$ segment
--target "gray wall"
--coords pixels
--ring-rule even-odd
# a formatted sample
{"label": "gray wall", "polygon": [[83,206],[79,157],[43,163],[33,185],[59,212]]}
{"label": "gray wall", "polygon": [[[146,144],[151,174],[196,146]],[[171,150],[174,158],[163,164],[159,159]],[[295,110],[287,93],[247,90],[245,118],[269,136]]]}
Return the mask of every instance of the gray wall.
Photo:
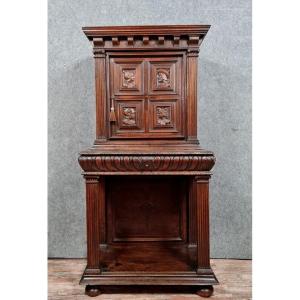
{"label": "gray wall", "polygon": [[81,26],[98,25],[179,24],[212,24],[211,28],[201,47],[200,59],[198,135],[202,146],[215,152],[217,161],[211,183],[211,255],[215,258],[251,258],[251,4],[250,0],[228,0],[186,1],[182,0],[154,1],[126,1],[108,0],[104,1],[86,0],[49,0],[49,111],[49,148],[49,179],[48,183],[49,201],[49,257],[82,257],[86,256],[85,243],[85,210],[84,183],[80,175],[81,171],[77,162],[78,152],[93,143],[95,128],[94,69],[91,46],[81,30]]}

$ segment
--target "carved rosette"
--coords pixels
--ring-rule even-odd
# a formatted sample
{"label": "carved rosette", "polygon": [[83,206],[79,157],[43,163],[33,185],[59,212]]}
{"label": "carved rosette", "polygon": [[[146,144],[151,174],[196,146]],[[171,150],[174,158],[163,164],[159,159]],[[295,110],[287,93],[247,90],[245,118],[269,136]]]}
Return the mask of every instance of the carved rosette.
{"label": "carved rosette", "polygon": [[157,173],[167,173],[165,172],[188,175],[200,174],[200,175],[204,172],[209,172],[212,168],[215,162],[215,158],[213,155],[209,156],[197,155],[157,155],[153,156],[139,155],[108,155],[86,156],[82,155],[79,158],[80,165],[85,172],[98,172],[99,174],[112,173],[138,173],[142,172]]}

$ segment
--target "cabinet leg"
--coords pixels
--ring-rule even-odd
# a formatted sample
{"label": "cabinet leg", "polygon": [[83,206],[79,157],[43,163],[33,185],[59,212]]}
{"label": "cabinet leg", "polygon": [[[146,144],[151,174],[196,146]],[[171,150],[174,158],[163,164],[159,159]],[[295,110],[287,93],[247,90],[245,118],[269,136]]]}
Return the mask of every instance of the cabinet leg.
{"label": "cabinet leg", "polygon": [[208,286],[203,286],[199,287],[198,292],[197,290],[197,295],[199,295],[199,296],[208,298],[208,297],[212,296],[214,290],[212,285],[206,285]]}
{"label": "cabinet leg", "polygon": [[101,294],[101,291],[99,286],[89,285],[88,284],[85,288],[85,294],[91,297],[95,297]]}

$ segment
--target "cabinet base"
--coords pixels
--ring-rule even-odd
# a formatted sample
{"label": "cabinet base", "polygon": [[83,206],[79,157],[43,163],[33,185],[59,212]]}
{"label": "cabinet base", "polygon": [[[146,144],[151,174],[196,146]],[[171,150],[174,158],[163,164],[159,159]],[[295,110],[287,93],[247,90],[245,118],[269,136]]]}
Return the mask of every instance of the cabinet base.
{"label": "cabinet base", "polygon": [[218,280],[211,269],[206,269],[206,272],[197,273],[195,272],[183,272],[161,273],[157,272],[153,273],[147,272],[100,272],[100,270],[94,269],[95,270],[86,269],[79,284],[86,285],[86,295],[93,297],[107,292],[110,293],[139,292],[151,291],[152,292],[184,292],[195,293],[202,297],[210,297],[213,293],[213,285],[219,284]]}
{"label": "cabinet base", "polygon": [[85,294],[91,297],[95,297],[101,294],[121,294],[128,293],[132,294],[145,293],[162,293],[167,294],[165,293],[170,293],[174,294],[175,293],[196,294],[201,297],[207,298],[212,296],[214,290],[212,285],[195,286],[174,286],[170,285],[166,286],[158,285],[154,286],[150,285],[121,286],[103,285],[102,286],[98,285],[87,285],[85,288]]}
{"label": "cabinet base", "polygon": [[207,285],[209,286],[202,286],[198,289],[197,294],[198,295],[202,297],[208,298],[208,297],[212,296],[214,289],[212,285]]}
{"label": "cabinet base", "polygon": [[200,272],[191,271],[187,272],[116,272],[102,271],[102,273],[100,269],[85,269],[84,273],[80,281],[80,284],[87,285],[110,285],[114,286],[131,285],[163,285],[161,286],[168,285],[205,286],[214,285],[220,284],[217,279],[211,268],[207,268],[209,269],[204,269]]}
{"label": "cabinet base", "polygon": [[85,288],[85,294],[91,297],[95,297],[101,294],[101,291],[99,286],[93,285],[87,285]]}

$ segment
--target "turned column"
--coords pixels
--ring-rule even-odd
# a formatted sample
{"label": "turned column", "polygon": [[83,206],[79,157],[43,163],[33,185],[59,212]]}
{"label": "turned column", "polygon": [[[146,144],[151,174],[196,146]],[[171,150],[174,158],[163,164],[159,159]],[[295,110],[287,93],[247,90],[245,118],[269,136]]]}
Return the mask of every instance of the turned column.
{"label": "turned column", "polygon": [[104,187],[104,177],[100,176],[95,176],[85,175],[86,187],[86,210],[87,232],[87,270],[93,273],[97,273],[101,272],[100,267],[100,241],[102,240],[101,233],[101,215],[102,215],[101,211],[104,209],[103,204],[105,200]]}

